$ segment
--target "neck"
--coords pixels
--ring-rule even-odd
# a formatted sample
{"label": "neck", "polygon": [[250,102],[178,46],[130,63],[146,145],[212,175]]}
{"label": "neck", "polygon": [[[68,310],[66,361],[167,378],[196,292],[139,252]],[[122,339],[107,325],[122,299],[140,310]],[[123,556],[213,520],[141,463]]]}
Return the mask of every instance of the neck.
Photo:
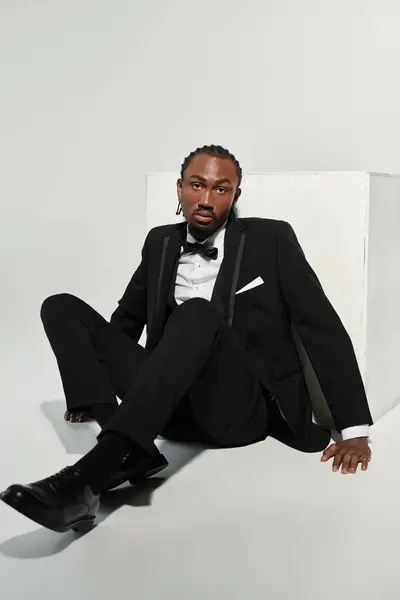
{"label": "neck", "polygon": [[212,233],[202,231],[198,231],[198,230],[189,226],[188,229],[189,232],[193,237],[196,241],[203,242],[214,233],[216,232],[210,232]]}
{"label": "neck", "polygon": [[195,228],[188,226],[188,231],[190,234],[195,240],[199,242],[203,242],[209,238],[210,238],[217,235],[219,231],[220,231],[226,226],[227,222],[226,220],[225,222],[218,226],[218,228],[211,232],[204,231],[200,231]]}

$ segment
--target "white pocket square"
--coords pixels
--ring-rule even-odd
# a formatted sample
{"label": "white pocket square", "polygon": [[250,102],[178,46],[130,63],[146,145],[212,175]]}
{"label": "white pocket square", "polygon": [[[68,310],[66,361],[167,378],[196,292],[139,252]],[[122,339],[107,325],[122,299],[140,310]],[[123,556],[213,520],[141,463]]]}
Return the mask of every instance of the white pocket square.
{"label": "white pocket square", "polygon": [[258,277],[251,282],[235,293],[237,295],[250,290],[263,284],[265,283],[261,277]]}

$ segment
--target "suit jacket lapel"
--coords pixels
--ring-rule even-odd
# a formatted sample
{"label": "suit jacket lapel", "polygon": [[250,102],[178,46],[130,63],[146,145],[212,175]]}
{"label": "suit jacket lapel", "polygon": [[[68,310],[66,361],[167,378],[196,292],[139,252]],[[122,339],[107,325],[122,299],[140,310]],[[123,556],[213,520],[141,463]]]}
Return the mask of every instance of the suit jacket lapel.
{"label": "suit jacket lapel", "polygon": [[181,248],[181,242],[186,238],[186,223],[182,223],[177,226],[170,235],[164,238],[160,264],[160,269],[157,288],[156,317],[163,320],[172,287],[172,282],[175,282],[177,269]]}
{"label": "suit jacket lapel", "polygon": [[215,285],[217,292],[222,288],[222,298],[224,310],[228,325],[232,326],[234,312],[235,296],[239,280],[240,270],[246,238],[246,234],[240,221],[233,218],[228,224],[225,236],[224,251],[224,257],[220,272]]}

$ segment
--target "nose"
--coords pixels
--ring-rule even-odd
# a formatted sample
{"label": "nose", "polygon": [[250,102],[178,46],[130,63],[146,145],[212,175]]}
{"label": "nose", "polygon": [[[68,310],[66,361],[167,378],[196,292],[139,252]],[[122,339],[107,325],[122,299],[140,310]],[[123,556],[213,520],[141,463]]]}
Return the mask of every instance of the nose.
{"label": "nose", "polygon": [[199,208],[204,207],[209,209],[211,208],[212,210],[213,206],[212,201],[211,194],[210,190],[205,190],[203,194],[199,203]]}

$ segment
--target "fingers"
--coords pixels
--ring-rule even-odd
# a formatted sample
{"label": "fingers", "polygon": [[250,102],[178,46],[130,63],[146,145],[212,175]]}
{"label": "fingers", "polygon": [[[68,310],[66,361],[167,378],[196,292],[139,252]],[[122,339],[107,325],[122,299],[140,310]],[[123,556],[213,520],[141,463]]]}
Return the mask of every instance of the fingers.
{"label": "fingers", "polygon": [[341,469],[342,474],[347,474],[349,473],[350,463],[352,458],[352,454],[351,453],[347,453],[343,456],[342,467],[342,471]]}
{"label": "fingers", "polygon": [[361,470],[365,471],[368,469],[368,465],[371,458],[371,453],[368,448],[367,454],[357,448],[357,444],[353,444],[353,446],[347,442],[342,442],[342,443],[330,445],[322,454],[321,461],[325,462],[334,457],[332,465],[332,471],[337,472],[341,469],[342,474],[349,474],[347,473],[355,474],[358,468],[358,464],[361,463]]}
{"label": "fingers", "polygon": [[335,456],[332,467],[333,472],[337,472],[339,469],[342,462],[343,456],[343,454],[339,453]]}
{"label": "fingers", "polygon": [[331,444],[323,453],[321,459],[322,462],[326,462],[327,461],[335,455],[337,451],[337,444]]}
{"label": "fingers", "polygon": [[361,465],[361,469],[362,471],[366,471],[368,468],[369,458],[367,456],[363,456],[362,458]]}
{"label": "fingers", "polygon": [[76,422],[82,423],[86,422],[88,419],[88,414],[84,411],[71,411],[67,410],[64,415],[64,420],[71,423],[78,423]]}
{"label": "fingers", "polygon": [[355,474],[357,470],[359,461],[361,464],[361,470],[367,471],[370,458],[367,456],[360,456],[357,454],[351,453],[347,453],[343,455],[337,454],[333,463],[332,471],[338,472],[341,464],[342,466],[341,470],[342,474],[349,474],[347,473]]}
{"label": "fingers", "polygon": [[360,460],[358,455],[357,454],[353,454],[351,457],[351,459],[349,468],[349,472],[352,474],[354,474],[357,470],[358,465],[359,461]]}
{"label": "fingers", "polygon": [[76,413],[75,414],[75,418],[74,422],[84,423],[85,422],[88,420],[87,415],[88,414],[84,411],[80,411]]}

